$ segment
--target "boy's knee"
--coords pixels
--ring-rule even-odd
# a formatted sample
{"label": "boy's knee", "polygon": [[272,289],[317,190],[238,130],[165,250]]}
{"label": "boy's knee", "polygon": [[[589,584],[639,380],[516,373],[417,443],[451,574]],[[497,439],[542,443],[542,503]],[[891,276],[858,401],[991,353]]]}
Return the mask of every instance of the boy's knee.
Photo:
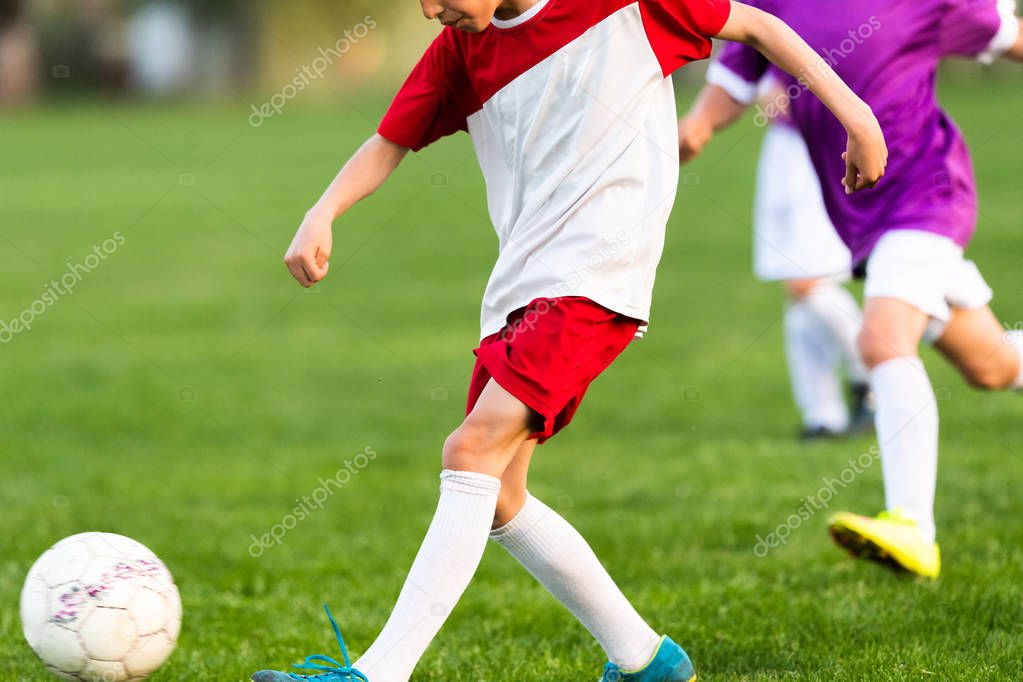
{"label": "boy's knee", "polygon": [[445,469],[483,473],[500,478],[510,459],[510,453],[504,452],[499,441],[489,429],[467,420],[446,439],[442,455],[443,465]]}
{"label": "boy's knee", "polygon": [[1010,388],[1017,376],[1018,368],[990,361],[980,366],[964,369],[963,374],[968,383],[975,388],[987,391],[1000,391]]}
{"label": "boy's knee", "polygon": [[461,426],[449,435],[444,444],[443,451],[443,464],[445,469],[473,470],[472,465],[478,461],[484,448],[485,436],[480,430],[466,423]]}
{"label": "boy's knee", "polygon": [[901,356],[897,348],[866,328],[864,328],[859,335],[858,342],[859,353],[864,364],[871,369]]}
{"label": "boy's knee", "polygon": [[784,286],[787,293],[792,300],[798,301],[802,300],[819,291],[821,285],[821,281],[816,279],[798,279],[794,280],[789,280],[785,281]]}

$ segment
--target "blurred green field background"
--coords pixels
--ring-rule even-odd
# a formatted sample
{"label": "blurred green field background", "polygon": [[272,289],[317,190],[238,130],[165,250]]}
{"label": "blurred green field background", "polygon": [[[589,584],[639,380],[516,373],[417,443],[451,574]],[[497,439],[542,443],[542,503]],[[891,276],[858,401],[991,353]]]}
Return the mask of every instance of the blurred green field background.
{"label": "blurred green field background", "polygon": [[[435,507],[440,444],[460,420],[478,327],[479,300],[496,251],[475,159],[464,136],[408,159],[392,183],[338,224],[331,276],[308,294],[293,284],[280,259],[303,212],[383,112],[381,102],[292,105],[259,128],[249,127],[247,107],[125,105],[95,99],[0,116],[0,319],[11,320],[41,295],[47,284],[119,231],[125,244],[0,350],[0,680],[46,679],[21,637],[16,609],[21,581],[35,557],[63,536],[92,529],[122,533],[148,544],[174,571],[187,610],[178,651],[153,680],[241,680],[259,666],[285,667],[310,653],[336,654],[321,604],[329,601],[353,650],[365,650],[386,617]],[[536,457],[531,487],[581,529],[642,612],[691,651],[704,680],[1017,680],[1023,678],[1023,410],[1020,395],[978,395],[931,355],[926,356],[943,397],[942,467],[938,515],[947,571],[936,584],[905,579],[847,559],[829,544],[821,512],[764,559],[753,556],[757,535],[771,532],[873,441],[801,446],[782,359],[780,292],[750,276],[752,177],[760,131],[743,124],[714,143],[681,190],[656,288],[653,327],[593,388],[574,424]],[[598,678],[603,656],[584,630],[503,553],[491,547],[475,582],[417,671],[414,680],[585,680]],[[975,148],[983,215],[973,254],[997,292],[995,309],[1008,326],[1023,321],[1023,210],[1020,203],[1023,91],[976,81],[945,89],[944,96]],[[277,544],[252,557],[252,543],[366,447],[378,456]],[[874,513],[883,503],[877,464],[839,494],[830,507]]]}

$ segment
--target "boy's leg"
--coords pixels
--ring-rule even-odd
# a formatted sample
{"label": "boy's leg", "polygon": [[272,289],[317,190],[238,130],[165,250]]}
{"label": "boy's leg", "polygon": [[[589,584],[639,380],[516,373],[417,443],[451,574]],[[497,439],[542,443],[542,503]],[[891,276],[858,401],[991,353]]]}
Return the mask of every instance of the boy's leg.
{"label": "boy's leg", "polygon": [[1023,330],[1017,329],[1005,333],[1005,340],[1007,344],[1015,348],[1019,356],[1020,369],[1013,383],[1012,388],[1018,391],[1023,391]]}
{"label": "boy's leg", "polygon": [[917,351],[928,322],[928,316],[916,307],[892,298],[871,298],[866,301],[864,326],[860,343],[863,358],[870,370],[870,379],[876,402],[876,424],[881,453],[887,510],[899,510],[916,522],[925,541],[933,543],[935,534],[933,510],[937,476],[939,418],[936,398],[929,378]]}
{"label": "boy's leg", "polygon": [[[812,293],[799,297],[795,295],[788,305],[784,318],[785,348],[793,393],[801,414],[806,436],[822,431],[838,434],[848,428],[849,418],[839,371],[840,350],[834,342],[832,333],[814,312],[808,301]],[[793,291],[792,282],[788,288]]]}
{"label": "boy's leg", "polygon": [[491,534],[491,538],[503,547],[587,628],[608,655],[609,660],[624,670],[634,670],[644,667],[655,654],[661,638],[640,616],[614,582],[583,537],[562,517],[527,492],[526,477],[535,442],[531,440],[524,444],[502,480],[502,502],[497,516],[498,526]]}
{"label": "boy's leg", "polygon": [[501,492],[498,502],[493,525],[495,529],[504,526],[517,516],[525,504],[528,496],[528,472],[537,444],[536,439],[529,439],[520,446],[513,459],[506,469],[501,479]]}
{"label": "boy's leg", "polygon": [[1023,372],[1021,358],[1023,351],[1023,332],[1017,331],[1006,332],[988,306],[975,309],[954,308],[949,322],[935,343],[936,348],[956,367],[970,383],[979,388],[990,390],[1018,389],[1023,388]]}
{"label": "boy's leg", "polygon": [[[941,558],[934,540],[933,506],[937,474],[938,412],[933,389],[917,353],[920,339],[938,340],[942,351],[978,383],[1009,385],[1009,367],[1019,371],[1018,354],[1014,361],[1008,345],[999,347],[1001,331],[987,309],[993,293],[974,264],[964,259],[963,248],[949,237],[925,231],[895,230],[886,233],[875,246],[867,266],[865,323],[861,341],[862,355],[871,372],[871,382],[877,403],[876,422],[880,445],[888,512],[903,512],[874,519],[841,512],[831,519],[830,530],[837,542],[857,555],[896,565],[920,575],[936,578],[940,572]],[[985,352],[987,360],[976,356]]]}
{"label": "boy's leg", "polygon": [[530,434],[531,410],[492,380],[487,385],[471,413],[445,443],[440,500],[435,515],[392,613],[378,638],[354,666],[374,682],[405,682],[467,587],[481,560],[495,516],[501,484],[500,478]]}
{"label": "boy's leg", "polygon": [[790,292],[802,303],[822,328],[827,331],[841,355],[848,372],[850,381],[855,384],[864,384],[868,382],[868,374],[860,353],[858,341],[863,321],[863,314],[854,297],[836,278],[814,280],[810,291],[790,288]]}

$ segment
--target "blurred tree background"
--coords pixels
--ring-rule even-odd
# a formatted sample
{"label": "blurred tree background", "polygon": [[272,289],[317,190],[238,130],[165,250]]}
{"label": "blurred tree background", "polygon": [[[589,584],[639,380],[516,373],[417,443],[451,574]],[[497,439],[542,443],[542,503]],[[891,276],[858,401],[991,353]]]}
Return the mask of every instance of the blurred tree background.
{"label": "blurred tree background", "polygon": [[[19,107],[40,98],[98,92],[117,97],[237,99],[263,101],[299,80],[302,99],[391,93],[439,28],[423,20],[419,3],[414,0],[292,0],[288,2],[229,0],[0,0],[0,107]],[[957,64],[946,70],[977,79],[977,65]],[[701,78],[701,67],[684,70],[683,78],[693,83]]]}
{"label": "blurred tree background", "polygon": [[274,92],[303,72],[316,62],[315,79],[324,81],[321,87],[308,87],[310,97],[329,95],[331,88],[391,90],[438,29],[423,20],[417,1],[406,0],[381,3],[368,0],[296,0],[289,2],[214,0],[0,0],[0,104],[19,105],[45,95],[91,90],[117,96],[230,98],[254,92]]}

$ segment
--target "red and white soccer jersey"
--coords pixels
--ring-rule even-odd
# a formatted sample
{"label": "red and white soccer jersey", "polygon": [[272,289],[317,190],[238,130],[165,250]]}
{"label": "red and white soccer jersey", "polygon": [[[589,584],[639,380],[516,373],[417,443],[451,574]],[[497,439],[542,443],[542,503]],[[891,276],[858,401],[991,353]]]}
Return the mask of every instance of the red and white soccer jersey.
{"label": "red and white soccer jersey", "polygon": [[656,268],[662,253],[666,223],[676,195],[678,177],[677,118],[670,74],[684,64],[711,55],[711,39],[724,25],[731,9],[728,0],[542,0],[515,20],[496,21],[482,33],[472,34],[448,28],[434,41],[397,96],[380,127],[382,137],[417,151],[442,137],[463,130],[470,132],[486,182],[490,215],[499,238],[499,257],[485,292],[481,323],[481,339],[504,328],[508,315],[538,298],[585,297],[627,317],[648,321]]}

